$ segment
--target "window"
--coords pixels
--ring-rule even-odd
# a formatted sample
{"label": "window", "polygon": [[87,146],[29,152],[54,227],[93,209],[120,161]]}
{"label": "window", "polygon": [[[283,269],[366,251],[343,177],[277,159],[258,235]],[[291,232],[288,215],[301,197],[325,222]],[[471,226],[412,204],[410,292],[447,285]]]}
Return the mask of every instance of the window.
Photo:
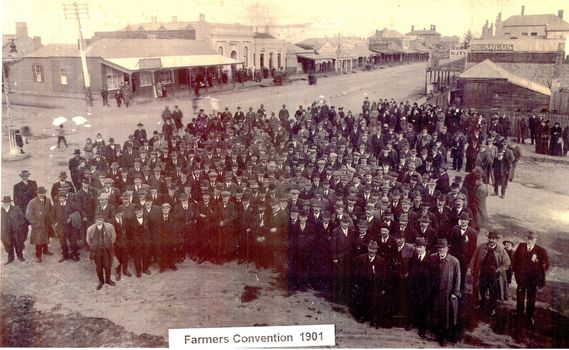
{"label": "window", "polygon": [[124,74],[121,72],[112,68],[107,66],[106,69],[106,74],[105,74],[107,82],[107,89],[110,90],[115,90],[119,88],[120,86],[120,82],[124,81]]}
{"label": "window", "polygon": [[533,32],[532,31],[531,36],[536,36],[539,34],[537,32]]}
{"label": "window", "polygon": [[61,85],[68,85],[67,78],[67,76],[66,69],[60,69],[60,79]]}
{"label": "window", "polygon": [[281,69],[280,68],[282,67],[281,62],[281,53],[278,53],[277,56],[277,68]]}
{"label": "window", "polygon": [[511,35],[511,33],[504,33],[505,38],[506,37],[510,37]]}
{"label": "window", "polygon": [[259,65],[262,69],[264,66],[264,54],[262,53],[260,53],[260,57],[259,55],[260,61]]}
{"label": "window", "polygon": [[163,71],[158,71],[156,76],[157,82],[165,83],[167,84],[172,83],[172,79],[171,72],[167,70],[161,70]]}
{"label": "window", "polygon": [[218,53],[221,55],[223,55],[223,51],[224,51],[222,46],[219,46],[218,49]]}
{"label": "window", "polygon": [[256,53],[253,53],[253,66],[256,66]]}
{"label": "window", "polygon": [[140,73],[140,86],[148,86],[152,85],[152,72],[147,71],[143,71],[141,72]]}
{"label": "window", "polygon": [[32,65],[33,73],[33,77],[35,82],[43,82],[44,80],[43,69],[43,65],[38,64],[34,64]]}
{"label": "window", "polygon": [[249,50],[247,46],[245,46],[244,49],[244,57],[245,67],[248,67],[249,65],[248,56],[249,58]]}
{"label": "window", "polygon": [[522,34],[521,32],[521,36],[528,36],[528,33],[527,32],[523,32]]}

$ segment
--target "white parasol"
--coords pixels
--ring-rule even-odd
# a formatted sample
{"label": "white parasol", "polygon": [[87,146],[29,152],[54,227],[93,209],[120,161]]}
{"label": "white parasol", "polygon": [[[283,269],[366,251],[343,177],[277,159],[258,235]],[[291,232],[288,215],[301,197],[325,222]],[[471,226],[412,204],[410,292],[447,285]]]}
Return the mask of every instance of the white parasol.
{"label": "white parasol", "polygon": [[53,119],[52,124],[54,126],[58,126],[64,124],[67,120],[68,119],[62,116],[60,116]]}

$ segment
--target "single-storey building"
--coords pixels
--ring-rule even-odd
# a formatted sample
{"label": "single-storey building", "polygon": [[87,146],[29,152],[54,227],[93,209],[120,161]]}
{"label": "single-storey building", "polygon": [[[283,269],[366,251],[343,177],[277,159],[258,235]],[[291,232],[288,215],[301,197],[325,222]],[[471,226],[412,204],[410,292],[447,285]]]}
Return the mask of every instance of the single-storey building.
{"label": "single-storey building", "polygon": [[[176,39],[126,39],[104,38],[93,42],[85,48],[85,52],[92,94],[98,94],[104,88],[108,90],[110,95],[125,82],[129,82],[135,95],[146,94],[151,95],[156,93],[155,87],[159,82],[167,86],[171,93],[180,88],[189,88],[200,82],[211,86],[223,81],[237,69],[242,68],[243,61],[236,60],[219,54],[203,41]],[[53,96],[81,97],[84,93],[84,81],[78,45],[60,44],[49,44],[23,57],[9,66],[11,92]]]}
{"label": "single-storey building", "polygon": [[526,111],[531,110],[538,111],[549,107],[551,92],[550,88],[508,71],[488,59],[459,74],[458,83],[458,92],[454,95],[459,98],[463,107],[481,109],[498,108],[504,110],[518,110]]}

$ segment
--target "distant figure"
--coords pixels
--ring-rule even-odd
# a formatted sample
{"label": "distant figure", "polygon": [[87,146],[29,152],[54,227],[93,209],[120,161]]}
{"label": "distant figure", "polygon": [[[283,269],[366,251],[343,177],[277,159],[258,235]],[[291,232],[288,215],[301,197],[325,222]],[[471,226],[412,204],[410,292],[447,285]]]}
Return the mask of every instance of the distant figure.
{"label": "distant figure", "polygon": [[57,130],[58,135],[57,144],[59,149],[60,147],[61,142],[63,142],[66,149],[67,148],[68,148],[67,142],[65,136],[66,131],[65,130],[63,124],[61,124]]}
{"label": "distant figure", "polygon": [[103,105],[104,106],[108,106],[108,92],[107,88],[103,87],[101,90],[101,94]]}
{"label": "distant figure", "polygon": [[122,93],[120,89],[119,89],[115,91],[115,98],[117,105],[117,107],[121,107],[123,97]]}
{"label": "distant figure", "polygon": [[23,150],[24,143],[22,134],[21,134],[20,130],[16,130],[15,133],[15,141],[18,148],[21,154],[24,154],[25,152]]}

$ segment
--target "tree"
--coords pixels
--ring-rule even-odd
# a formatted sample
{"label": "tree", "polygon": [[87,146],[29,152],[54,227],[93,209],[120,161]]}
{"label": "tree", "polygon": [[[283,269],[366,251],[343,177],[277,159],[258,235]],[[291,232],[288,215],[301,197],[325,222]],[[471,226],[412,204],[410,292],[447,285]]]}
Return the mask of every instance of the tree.
{"label": "tree", "polygon": [[473,38],[473,35],[471,31],[469,29],[464,35],[463,41],[463,45],[465,49],[468,48],[468,47],[470,43]]}

